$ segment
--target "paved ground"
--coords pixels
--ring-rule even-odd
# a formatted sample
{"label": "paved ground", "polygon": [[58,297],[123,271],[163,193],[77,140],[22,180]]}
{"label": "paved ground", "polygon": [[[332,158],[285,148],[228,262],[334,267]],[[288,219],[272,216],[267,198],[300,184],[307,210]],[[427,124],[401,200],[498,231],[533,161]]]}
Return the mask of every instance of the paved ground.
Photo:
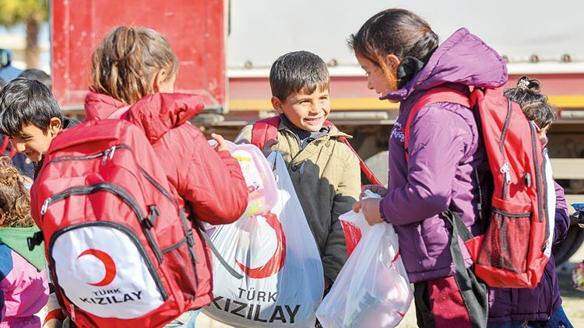
{"label": "paved ground", "polygon": [[[570,261],[562,266],[559,271],[562,298],[565,311],[575,327],[584,327],[584,293],[573,289],[571,285],[570,272],[574,265],[584,259],[584,247],[581,247],[579,251],[570,259]],[[203,315],[200,315],[197,322],[197,328],[224,328],[231,327],[214,321]],[[416,328],[415,311],[413,305],[412,307],[399,327],[408,328]]]}

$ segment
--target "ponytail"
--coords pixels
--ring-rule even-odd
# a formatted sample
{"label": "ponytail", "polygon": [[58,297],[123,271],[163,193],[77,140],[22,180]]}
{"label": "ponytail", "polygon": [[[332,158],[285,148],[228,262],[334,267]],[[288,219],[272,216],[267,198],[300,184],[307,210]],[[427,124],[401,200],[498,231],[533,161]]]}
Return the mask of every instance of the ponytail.
{"label": "ponytail", "polygon": [[547,97],[540,93],[541,85],[537,79],[531,79],[525,76],[522,76],[517,83],[517,87],[509,89],[504,92],[504,95],[511,100],[519,104],[527,118],[535,122],[539,128],[543,129],[550,125],[555,118],[554,111],[548,101]]}
{"label": "ponytail", "polygon": [[178,66],[178,61],[165,37],[152,29],[121,26],[110,32],[95,50],[92,57],[91,85],[90,89],[95,92],[105,94],[131,105],[146,95],[153,93],[153,82],[156,74],[163,69],[168,70],[168,78],[175,76]]}
{"label": "ponytail", "polygon": [[365,22],[356,34],[351,35],[349,45],[356,53],[379,65],[379,58],[392,54],[400,58],[400,64],[397,70],[398,87],[402,87],[408,82],[422,69],[439,45],[439,38],[426,21],[409,11],[402,9],[388,9],[375,15]]}

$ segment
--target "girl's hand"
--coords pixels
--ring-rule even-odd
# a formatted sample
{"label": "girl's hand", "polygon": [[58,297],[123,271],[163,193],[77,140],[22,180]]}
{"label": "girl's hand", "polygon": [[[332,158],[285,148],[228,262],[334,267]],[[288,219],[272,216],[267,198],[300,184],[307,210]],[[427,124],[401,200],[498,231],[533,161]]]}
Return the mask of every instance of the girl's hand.
{"label": "girl's hand", "polygon": [[211,137],[217,142],[217,146],[216,144],[215,148],[218,151],[228,151],[228,149],[226,143],[224,139],[221,135],[213,133],[212,132]]}
{"label": "girl's hand", "polygon": [[365,218],[369,225],[372,225],[383,222],[380,213],[380,205],[381,199],[377,198],[370,198],[368,199],[363,199],[357,202],[353,206],[353,211],[357,212],[362,211]]}
{"label": "girl's hand", "polygon": [[362,190],[360,196],[360,200],[364,198],[365,196],[364,192],[367,190],[369,190],[380,195],[382,197],[383,197],[387,194],[388,190],[384,186],[374,185],[364,185],[362,188]]}

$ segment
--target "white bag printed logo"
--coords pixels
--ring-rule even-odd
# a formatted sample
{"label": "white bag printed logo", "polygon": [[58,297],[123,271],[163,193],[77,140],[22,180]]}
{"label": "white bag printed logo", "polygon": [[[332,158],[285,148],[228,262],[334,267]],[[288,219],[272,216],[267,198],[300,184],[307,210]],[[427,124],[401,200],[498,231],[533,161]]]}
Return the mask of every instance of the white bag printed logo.
{"label": "white bag printed logo", "polygon": [[295,192],[284,161],[279,153],[272,153],[268,159],[274,164],[277,184],[278,200],[270,212],[254,216],[244,216],[232,224],[220,226],[212,233],[211,238],[214,244],[226,261],[243,275],[243,279],[238,279],[229,274],[215,257],[213,263],[214,301],[204,309],[205,313],[216,320],[238,327],[314,327],[316,319],[315,313],[324,289],[324,275],[319,252]]}
{"label": "white bag printed logo", "polygon": [[115,227],[108,225],[88,225],[69,230],[59,235],[55,241],[51,250],[52,256],[54,260],[57,279],[67,298],[78,307],[97,316],[124,319],[130,319],[140,317],[157,308],[164,302],[155,278],[151,272],[151,266],[144,257],[140,250],[138,241],[133,241],[131,236]]}

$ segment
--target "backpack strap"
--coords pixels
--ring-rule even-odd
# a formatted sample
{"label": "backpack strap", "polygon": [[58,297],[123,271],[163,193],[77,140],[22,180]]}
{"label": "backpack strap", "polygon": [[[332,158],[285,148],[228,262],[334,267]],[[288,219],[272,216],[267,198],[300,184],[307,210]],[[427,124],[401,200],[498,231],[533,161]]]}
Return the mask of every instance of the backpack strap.
{"label": "backpack strap", "polygon": [[358,158],[361,171],[365,176],[370,183],[376,185],[383,186],[383,185],[377,178],[361,157],[358,154],[351,145],[346,137],[342,136],[338,139],[350,148],[349,149],[353,152],[357,158]]}
{"label": "backpack strap", "polygon": [[[260,120],[253,124],[252,131],[251,144],[255,145],[262,150],[269,140],[277,140],[277,132],[280,122],[280,116],[276,116],[261,120]],[[365,163],[351,145],[346,137],[342,136],[338,139],[349,147],[349,148],[358,159],[359,161],[361,171],[371,184],[379,185],[383,185],[375,176],[371,170]],[[324,126],[331,127],[335,126],[332,122],[328,120],[324,122]]]}
{"label": "backpack strap", "polygon": [[448,210],[442,213],[444,218],[452,227],[452,231],[449,248],[455,268],[455,272],[454,277],[465,306],[471,320],[471,327],[485,327],[488,315],[488,294],[486,285],[477,278],[473,270],[466,267],[464,258],[461,247],[458,241],[459,236],[464,242],[472,238],[472,235],[458,214],[450,210]]}
{"label": "backpack strap", "polygon": [[268,141],[277,141],[278,128],[280,124],[280,115],[260,120],[255,122],[252,127],[252,132],[251,139],[250,143],[257,146],[262,152]]}
{"label": "backpack strap", "polygon": [[470,96],[465,94],[461,91],[446,87],[437,87],[430,90],[420,97],[409,112],[403,131],[404,135],[404,145],[406,160],[409,160],[409,145],[411,126],[419,111],[423,108],[431,104],[445,102],[459,104],[466,107],[471,108],[473,107],[475,97],[471,102]]}

